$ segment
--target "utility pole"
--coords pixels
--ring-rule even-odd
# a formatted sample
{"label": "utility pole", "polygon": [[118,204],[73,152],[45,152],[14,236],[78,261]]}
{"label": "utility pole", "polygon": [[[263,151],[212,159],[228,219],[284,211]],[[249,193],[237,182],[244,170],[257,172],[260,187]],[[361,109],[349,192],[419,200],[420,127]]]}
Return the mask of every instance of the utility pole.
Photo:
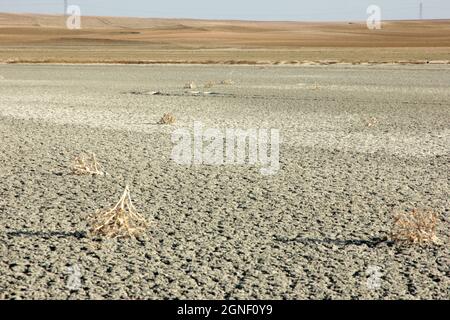
{"label": "utility pole", "polygon": [[419,11],[419,17],[421,21],[423,18],[423,4],[424,3],[420,2]]}

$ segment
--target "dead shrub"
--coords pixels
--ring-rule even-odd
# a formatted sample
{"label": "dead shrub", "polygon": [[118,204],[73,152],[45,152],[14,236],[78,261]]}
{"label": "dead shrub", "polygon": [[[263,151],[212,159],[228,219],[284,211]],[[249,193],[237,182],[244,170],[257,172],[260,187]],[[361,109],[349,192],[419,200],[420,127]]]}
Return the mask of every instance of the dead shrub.
{"label": "dead shrub", "polygon": [[81,175],[102,175],[106,174],[102,170],[101,166],[97,160],[95,154],[93,153],[87,154],[89,153],[83,153],[76,157],[75,158],[72,167],[72,172],[73,170],[74,174]]}
{"label": "dead shrub", "polygon": [[158,124],[174,124],[176,120],[176,119],[174,115],[170,113],[165,113],[161,119],[159,120]]}
{"label": "dead shrub", "polygon": [[224,80],[223,80],[218,83],[221,85],[233,85],[234,83],[232,80],[228,79]]}
{"label": "dead shrub", "polygon": [[391,234],[392,240],[398,242],[407,242],[416,244],[424,243],[441,244],[437,236],[437,229],[439,218],[437,213],[427,210],[421,210],[415,209],[410,212],[403,212],[395,214],[394,218],[394,222]]}
{"label": "dead shrub", "polygon": [[192,81],[190,82],[186,84],[185,83],[184,89],[195,89],[197,88],[197,84],[196,86],[195,82]]}
{"label": "dead shrub", "polygon": [[374,117],[372,117],[366,121],[366,125],[367,127],[371,127],[376,126],[379,122],[380,121],[376,118]]}
{"label": "dead shrub", "polygon": [[108,238],[129,237],[136,237],[143,233],[149,226],[145,218],[138,213],[132,203],[128,185],[125,190],[117,204],[111,209],[98,211],[89,217],[89,222],[91,226],[90,233],[95,236],[103,236]]}

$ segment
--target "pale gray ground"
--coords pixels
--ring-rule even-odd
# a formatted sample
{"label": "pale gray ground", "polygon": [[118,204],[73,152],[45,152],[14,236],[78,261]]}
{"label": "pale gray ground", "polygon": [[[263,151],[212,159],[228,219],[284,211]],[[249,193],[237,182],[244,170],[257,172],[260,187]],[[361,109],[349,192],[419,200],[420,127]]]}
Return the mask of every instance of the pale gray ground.
{"label": "pale gray ground", "polygon": [[[2,65],[0,69],[0,298],[273,298],[277,299],[448,298],[450,281],[449,222],[450,68],[445,66],[329,66],[325,67],[111,66]],[[194,120],[202,121],[206,127],[275,128],[281,129],[281,170],[274,176],[263,176],[254,166],[181,166],[170,160],[172,147],[171,132],[176,128],[192,126]],[[116,203],[127,182],[139,212],[155,223],[142,239],[98,241],[89,237],[85,220],[88,214]],[[389,233],[393,212],[417,208],[430,208],[439,213],[441,246],[401,246],[384,240]],[[82,151],[94,151],[110,175],[105,177],[74,176],[70,171],[71,159]],[[182,89],[190,79],[198,83],[232,79],[234,85],[220,85],[198,91],[212,91],[218,95],[193,96]],[[155,125],[164,112],[173,112],[179,120],[174,126]],[[77,265],[81,274],[81,286],[78,291],[66,288],[76,282],[67,269]],[[370,271],[378,268],[380,288],[369,289]],[[379,122],[373,126],[366,125],[373,117]],[[147,95],[148,91],[161,91],[163,95]]]}

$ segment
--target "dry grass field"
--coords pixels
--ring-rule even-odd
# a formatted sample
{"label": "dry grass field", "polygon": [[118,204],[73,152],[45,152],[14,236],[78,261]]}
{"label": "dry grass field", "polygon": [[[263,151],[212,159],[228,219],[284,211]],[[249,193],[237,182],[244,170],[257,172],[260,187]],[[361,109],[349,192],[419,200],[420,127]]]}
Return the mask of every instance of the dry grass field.
{"label": "dry grass field", "polygon": [[364,22],[341,22],[337,23],[325,22],[266,22],[199,20],[128,18],[112,17],[81,17],[82,30],[70,30],[66,28],[64,16],[25,14],[10,14],[2,13],[0,17],[0,61],[5,62],[108,63],[199,63],[262,64],[333,63],[339,62],[356,63],[372,62],[377,63],[422,63],[439,61],[444,63],[450,61],[450,20],[388,21],[383,23],[381,30],[369,30]]}

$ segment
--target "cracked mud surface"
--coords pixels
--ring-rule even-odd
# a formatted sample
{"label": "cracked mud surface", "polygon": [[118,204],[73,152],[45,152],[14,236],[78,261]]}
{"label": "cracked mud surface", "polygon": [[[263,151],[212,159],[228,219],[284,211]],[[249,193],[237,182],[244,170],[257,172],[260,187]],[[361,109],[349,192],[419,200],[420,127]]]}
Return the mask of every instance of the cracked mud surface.
{"label": "cracked mud surface", "polygon": [[[378,66],[279,67],[171,66],[98,66],[0,65],[0,178],[0,298],[63,299],[209,298],[244,299],[353,299],[448,299],[450,280],[449,221],[449,170],[450,68],[440,66]],[[183,166],[171,161],[171,133],[175,128],[192,127],[193,121],[201,121],[205,127],[270,128],[281,129],[280,171],[272,176],[263,176],[254,166]],[[110,207],[118,200],[127,183],[135,206],[153,225],[141,239],[93,240],[87,233],[86,217],[96,209]],[[395,211],[416,208],[433,208],[440,216],[439,238],[444,242],[441,246],[398,245],[387,240]],[[109,175],[101,177],[71,175],[70,167],[73,157],[84,151],[93,151]],[[219,93],[211,96],[187,94],[183,86],[188,80],[200,84],[232,78],[235,84],[196,90]],[[172,112],[178,120],[173,126],[155,124],[165,112]],[[74,265],[80,270],[80,286],[75,290],[68,285]],[[379,287],[369,288],[370,272],[375,266],[380,272]],[[160,91],[163,95],[133,94]]]}

